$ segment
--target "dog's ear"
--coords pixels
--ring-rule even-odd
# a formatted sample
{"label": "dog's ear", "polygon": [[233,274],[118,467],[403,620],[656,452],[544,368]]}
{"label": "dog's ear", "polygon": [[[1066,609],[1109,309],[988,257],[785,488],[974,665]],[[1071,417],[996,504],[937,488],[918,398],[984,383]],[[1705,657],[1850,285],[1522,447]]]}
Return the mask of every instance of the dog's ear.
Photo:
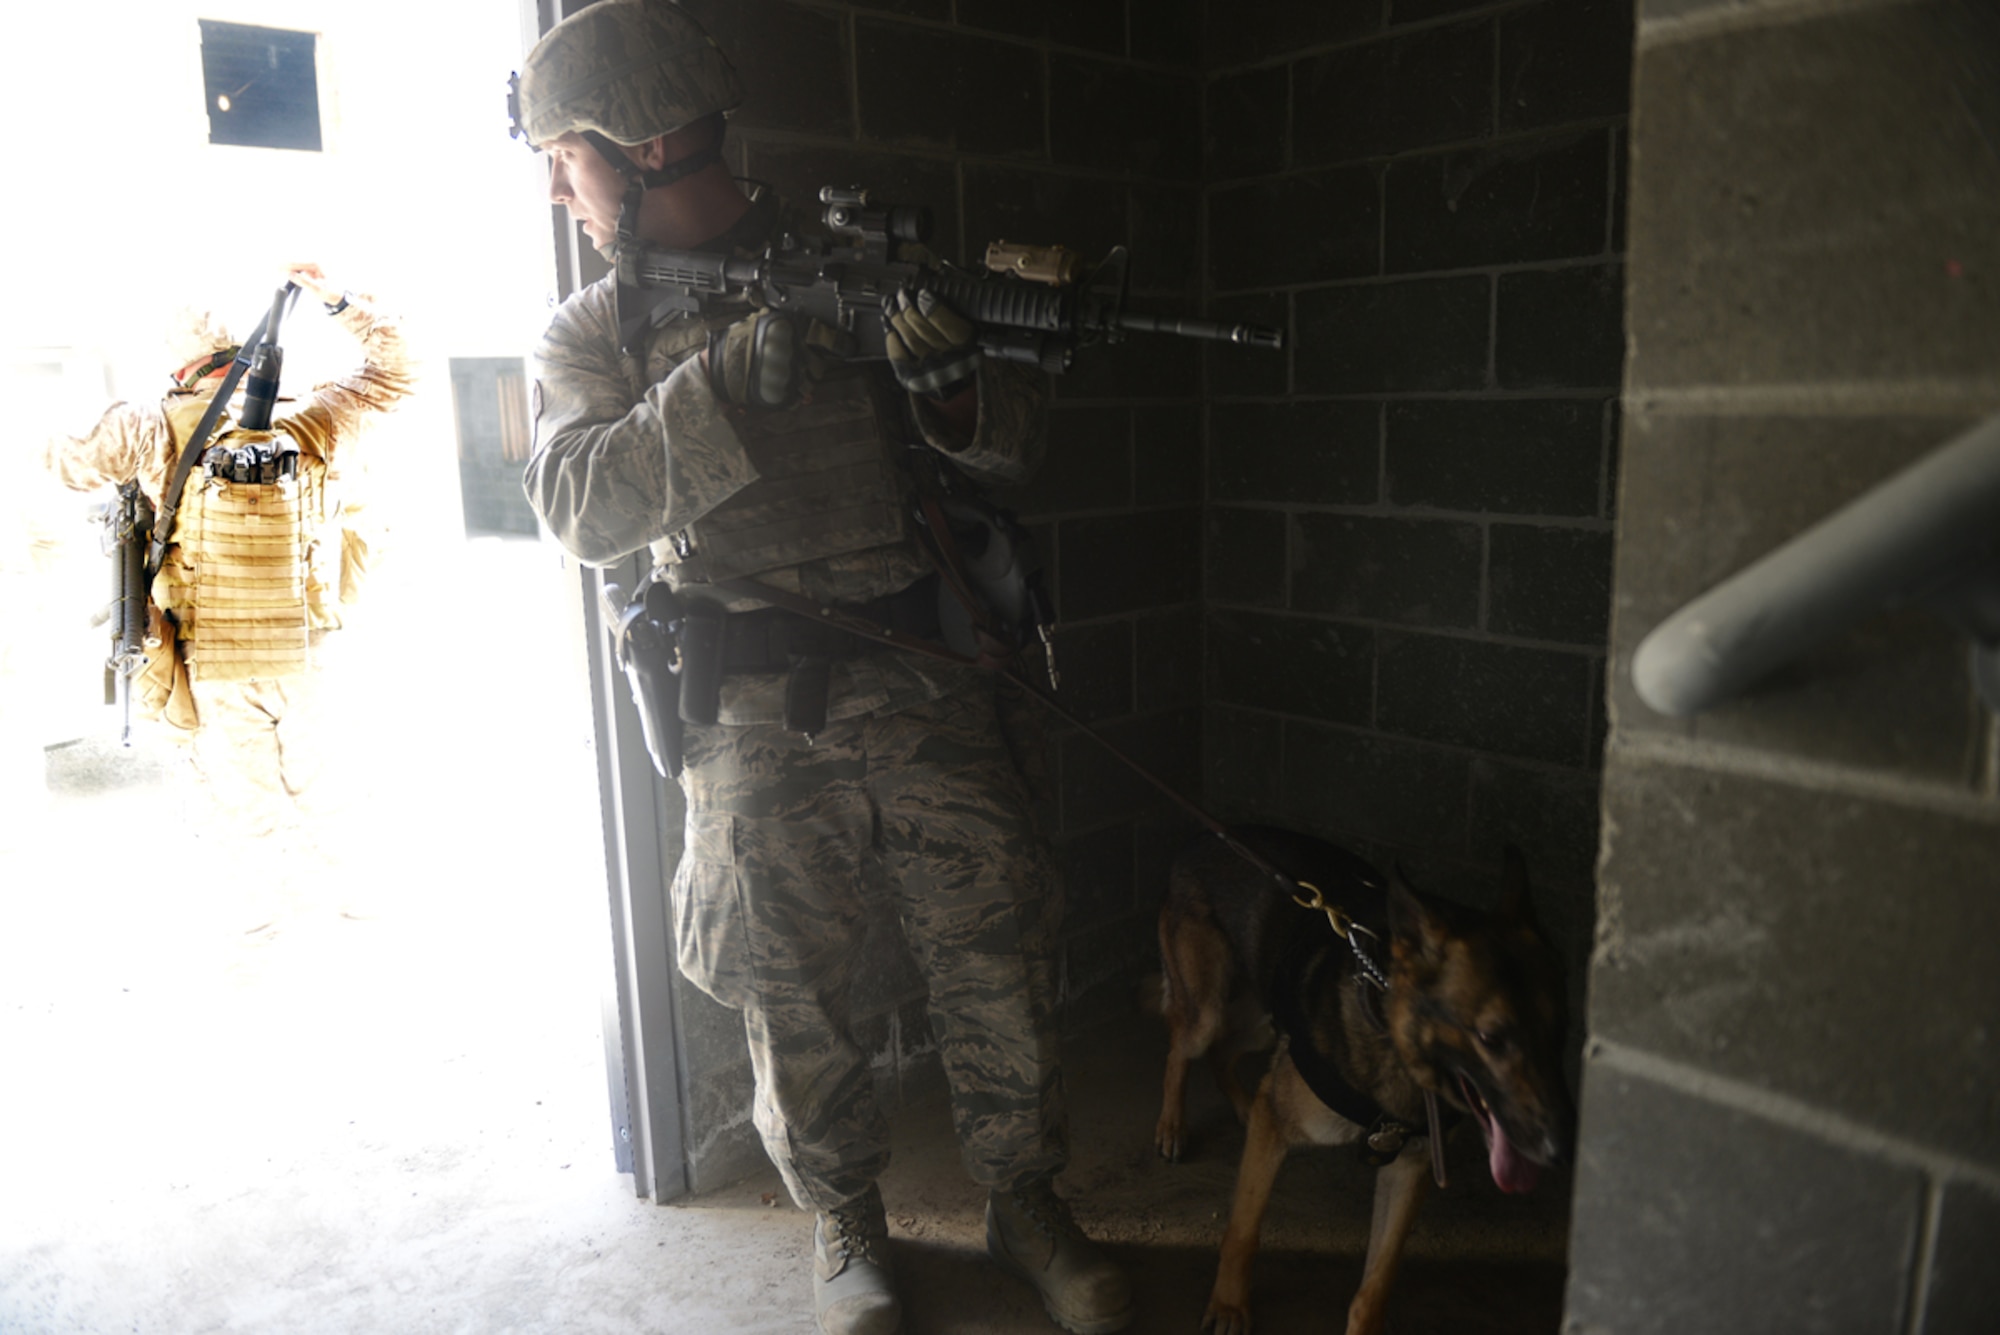
{"label": "dog's ear", "polygon": [[1530,895],[1530,883],[1525,856],[1518,846],[1509,843],[1504,850],[1503,886],[1500,900],[1495,915],[1500,921],[1534,927],[1536,922]]}
{"label": "dog's ear", "polygon": [[1423,904],[1409,885],[1400,868],[1395,867],[1389,879],[1388,896],[1388,918],[1393,948],[1399,955],[1407,951],[1417,959],[1433,964],[1442,963],[1448,928],[1438,914]]}

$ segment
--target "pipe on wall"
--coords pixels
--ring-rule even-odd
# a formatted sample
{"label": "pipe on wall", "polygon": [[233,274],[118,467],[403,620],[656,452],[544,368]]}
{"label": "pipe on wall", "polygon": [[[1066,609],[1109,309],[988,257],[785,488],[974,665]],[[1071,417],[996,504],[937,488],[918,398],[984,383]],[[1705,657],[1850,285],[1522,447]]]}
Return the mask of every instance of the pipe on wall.
{"label": "pipe on wall", "polygon": [[1973,676],[1989,709],[2000,712],[2000,415],[1995,415],[1941,447],[1673,614],[1646,636],[1635,653],[1631,672],[1638,695],[1651,709],[1670,717],[1688,717],[1719,704],[1861,618],[1888,605],[1910,601],[1929,607],[1973,640]]}

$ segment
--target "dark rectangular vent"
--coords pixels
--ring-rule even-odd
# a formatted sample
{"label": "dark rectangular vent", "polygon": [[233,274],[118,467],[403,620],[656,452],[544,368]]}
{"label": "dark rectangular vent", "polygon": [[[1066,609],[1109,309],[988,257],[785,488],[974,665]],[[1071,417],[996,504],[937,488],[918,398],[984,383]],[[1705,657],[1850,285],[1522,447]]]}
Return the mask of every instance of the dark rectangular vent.
{"label": "dark rectangular vent", "polygon": [[316,76],[316,34],[199,19],[210,144],[320,151],[322,147]]}

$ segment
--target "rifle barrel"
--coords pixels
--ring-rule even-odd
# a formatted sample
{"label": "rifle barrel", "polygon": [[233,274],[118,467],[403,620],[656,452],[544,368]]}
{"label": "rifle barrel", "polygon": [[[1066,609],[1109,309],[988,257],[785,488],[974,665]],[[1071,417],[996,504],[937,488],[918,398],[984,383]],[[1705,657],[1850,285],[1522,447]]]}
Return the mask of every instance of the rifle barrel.
{"label": "rifle barrel", "polygon": [[1130,312],[1121,312],[1118,318],[1119,327],[1125,331],[1155,332],[1280,351],[1283,347],[1283,330],[1246,324],[1233,324],[1188,318],[1152,316]]}

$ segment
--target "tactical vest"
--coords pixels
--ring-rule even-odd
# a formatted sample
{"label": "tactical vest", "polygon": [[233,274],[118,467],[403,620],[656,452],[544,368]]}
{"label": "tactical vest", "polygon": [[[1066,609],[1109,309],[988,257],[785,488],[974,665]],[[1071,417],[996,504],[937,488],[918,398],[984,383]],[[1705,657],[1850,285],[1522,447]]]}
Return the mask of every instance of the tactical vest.
{"label": "tactical vest", "polygon": [[[177,578],[155,584],[157,599],[177,616],[184,660],[192,680],[211,682],[277,678],[302,672],[308,667],[309,619],[307,589],[309,549],[318,518],[322,470],[301,457],[298,475],[282,481],[246,483],[209,477],[199,467],[188,479],[171,539],[178,549]],[[192,397],[167,407],[176,444],[184,447],[207,401]],[[224,430],[215,439],[232,447],[269,440],[275,433]]]}
{"label": "tactical vest", "polygon": [[865,368],[843,368],[812,384],[808,400],[781,412],[741,412],[730,419],[759,478],[689,527],[653,545],[655,560],[669,566],[674,587],[740,577],[899,543],[908,539],[908,483],[883,422],[873,375]]}

